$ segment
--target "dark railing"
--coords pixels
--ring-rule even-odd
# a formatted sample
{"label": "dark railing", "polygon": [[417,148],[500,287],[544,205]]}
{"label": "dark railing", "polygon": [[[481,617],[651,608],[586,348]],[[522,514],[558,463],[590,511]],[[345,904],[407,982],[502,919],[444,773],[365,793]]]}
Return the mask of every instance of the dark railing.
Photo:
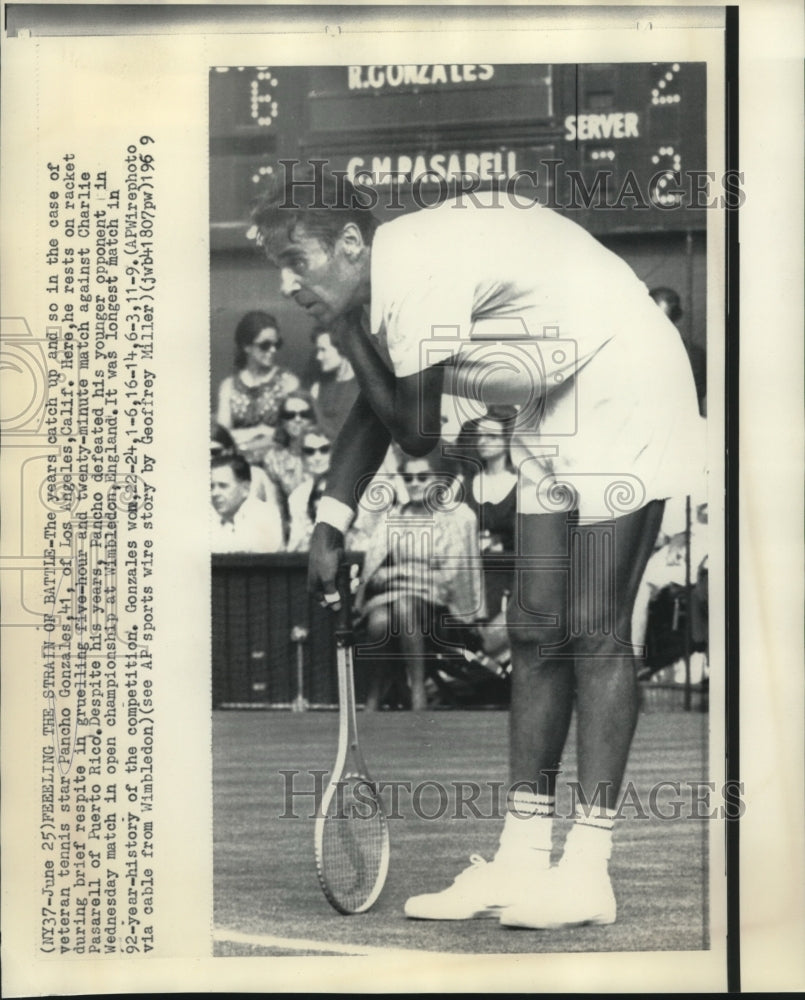
{"label": "dark railing", "polygon": [[[255,707],[334,706],[337,700],[333,615],[307,594],[307,556],[304,552],[271,554],[217,554],[212,556],[212,694],[214,707]],[[650,619],[648,666],[655,669],[691,653],[687,588],[667,588],[656,603],[656,614]],[[487,611],[493,617],[513,585],[515,557],[511,552],[483,556]],[[684,694],[684,708],[702,707],[702,697],[691,703],[692,685],[649,684],[651,698],[668,688],[674,696],[674,706]],[[356,662],[356,696],[361,702],[371,664],[359,658]],[[673,615],[667,611],[668,601],[674,605]],[[350,561],[361,562],[360,554],[353,555]],[[303,677],[301,692],[297,679]]]}
{"label": "dark railing", "polygon": [[212,556],[212,635],[213,703],[215,707],[240,706],[290,705],[297,696],[297,644],[293,630],[303,630],[304,696],[310,705],[337,703],[332,615],[307,596],[307,557],[305,553],[283,554],[224,554]]}
{"label": "dark railing", "polygon": [[[291,706],[301,695],[310,706],[337,704],[337,692],[333,616],[307,594],[307,556],[304,552],[269,554],[216,554],[212,556],[212,630],[213,706],[218,707],[240,707]],[[504,594],[510,591],[514,557],[495,556],[485,572],[488,611],[493,614],[500,606]],[[370,665],[358,662],[356,666],[356,694],[360,702],[366,683],[365,672]],[[298,691],[299,658],[304,676],[303,691]],[[361,554],[353,554],[349,561],[361,562]]]}

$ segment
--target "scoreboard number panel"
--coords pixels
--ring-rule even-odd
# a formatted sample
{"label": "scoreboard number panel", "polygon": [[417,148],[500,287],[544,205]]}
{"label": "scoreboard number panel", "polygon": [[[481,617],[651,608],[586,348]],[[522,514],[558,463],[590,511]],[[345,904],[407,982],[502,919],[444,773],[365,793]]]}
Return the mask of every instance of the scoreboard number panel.
{"label": "scoreboard number panel", "polygon": [[[706,66],[702,63],[492,65],[488,64],[382,65],[311,67],[216,67],[211,70],[210,194],[213,249],[247,249],[248,209],[281,159],[323,159],[380,189],[396,182],[400,187],[400,212],[418,207],[403,186],[417,182],[421,203],[430,204],[458,174],[478,175],[480,191],[493,185],[505,186],[514,175],[524,174],[516,184],[518,197],[534,195],[595,231],[616,232],[704,230],[706,203]],[[377,180],[385,172],[392,180]]]}

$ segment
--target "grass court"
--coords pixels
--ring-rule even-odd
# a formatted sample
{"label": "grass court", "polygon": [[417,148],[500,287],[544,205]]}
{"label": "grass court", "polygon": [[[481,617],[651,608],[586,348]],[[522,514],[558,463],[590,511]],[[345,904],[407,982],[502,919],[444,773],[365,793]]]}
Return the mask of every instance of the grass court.
{"label": "grass court", "polygon": [[[293,800],[298,818],[284,818],[287,784],[280,771],[298,770],[297,788],[310,791],[315,783],[308,770],[329,770],[336,753],[338,712],[220,711],[214,712],[214,954],[221,956],[295,956],[372,955],[380,952],[501,954],[552,952],[624,952],[707,949],[707,821],[689,818],[689,796],[680,819],[637,818],[638,807],[648,808],[650,788],[663,781],[706,781],[707,713],[674,711],[641,714],[626,777],[641,800],[617,823],[611,869],[618,905],[618,921],[611,927],[582,927],[556,931],[505,930],[492,920],[426,922],[406,920],[401,910],[408,895],[445,888],[475,853],[492,858],[502,821],[497,818],[455,818],[455,782],[480,781],[484,790],[476,805],[483,817],[494,813],[494,795],[486,783],[507,780],[507,713],[503,711],[438,711],[358,713],[361,743],[370,772],[377,781],[411,782],[412,793],[399,791],[398,818],[390,818],[391,861],[384,893],[369,913],[345,918],[331,909],[318,886],[313,853],[313,801],[310,795]],[[575,778],[575,735],[571,730],[556,809],[561,817],[570,812],[566,781]],[[666,789],[656,801],[667,815],[673,812],[674,793]],[[557,855],[571,821],[557,820]],[[436,788],[423,782],[441,782],[449,794],[447,805]],[[413,788],[421,789],[415,810]],[[382,797],[387,809],[392,806],[388,793]]]}

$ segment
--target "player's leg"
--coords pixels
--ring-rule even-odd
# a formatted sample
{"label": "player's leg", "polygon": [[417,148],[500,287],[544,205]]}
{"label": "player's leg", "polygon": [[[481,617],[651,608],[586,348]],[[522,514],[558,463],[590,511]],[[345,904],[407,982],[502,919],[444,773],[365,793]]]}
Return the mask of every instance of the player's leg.
{"label": "player's leg", "polygon": [[[663,503],[656,501],[605,526],[577,527],[580,552],[591,553],[596,569],[572,563],[569,612],[578,630],[573,639],[577,705],[579,808],[561,860],[541,895],[507,910],[501,920],[508,926],[548,928],[579,923],[613,923],[617,906],[608,873],[613,820],[638,714],[637,663],[631,649],[631,623],[637,591],[661,521]],[[605,534],[610,541],[601,544]]]}
{"label": "player's leg", "polygon": [[593,631],[577,640],[576,674],[578,714],[579,784],[589,803],[601,788],[601,802],[608,809],[615,809],[637,720],[638,692],[636,677],[637,661],[626,645],[631,642],[631,625],[636,594],[662,518],[663,502],[654,501],[638,511],[615,520],[612,551],[614,584],[612,618],[615,628],[614,636]]}
{"label": "player's leg", "polygon": [[510,723],[510,797],[498,857],[514,864],[549,866],[557,778],[573,708],[575,689],[573,659],[569,647],[561,650],[562,655],[546,655],[545,647],[558,646],[567,633],[568,555],[569,525],[573,519],[566,512],[540,515],[518,515],[518,551],[527,566],[516,569],[514,592],[507,611],[512,663]]}
{"label": "player's leg", "polygon": [[549,868],[556,777],[572,711],[574,692],[573,661],[568,657],[546,660],[540,653],[540,645],[559,642],[565,633],[565,609],[567,590],[567,569],[556,565],[567,555],[568,519],[566,513],[518,517],[521,555],[544,557],[544,565],[517,570],[514,592],[508,606],[512,664],[512,683],[510,717],[511,788],[499,847],[492,863],[477,859],[445,890],[408,899],[405,914],[422,919],[463,919],[496,915],[519,898],[539,892],[539,883]]}

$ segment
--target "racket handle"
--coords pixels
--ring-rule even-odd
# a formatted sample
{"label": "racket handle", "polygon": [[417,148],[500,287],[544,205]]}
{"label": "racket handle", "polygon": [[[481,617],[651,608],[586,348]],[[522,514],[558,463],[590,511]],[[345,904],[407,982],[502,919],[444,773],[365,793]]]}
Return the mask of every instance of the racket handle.
{"label": "racket handle", "polygon": [[346,648],[354,645],[354,632],[350,629],[341,629],[339,628],[335,630],[335,638],[337,646],[341,648]]}
{"label": "racket handle", "polygon": [[350,563],[345,561],[339,567],[336,579],[336,584],[340,598],[340,608],[336,616],[336,640],[339,645],[352,645],[352,599],[350,580]]}

